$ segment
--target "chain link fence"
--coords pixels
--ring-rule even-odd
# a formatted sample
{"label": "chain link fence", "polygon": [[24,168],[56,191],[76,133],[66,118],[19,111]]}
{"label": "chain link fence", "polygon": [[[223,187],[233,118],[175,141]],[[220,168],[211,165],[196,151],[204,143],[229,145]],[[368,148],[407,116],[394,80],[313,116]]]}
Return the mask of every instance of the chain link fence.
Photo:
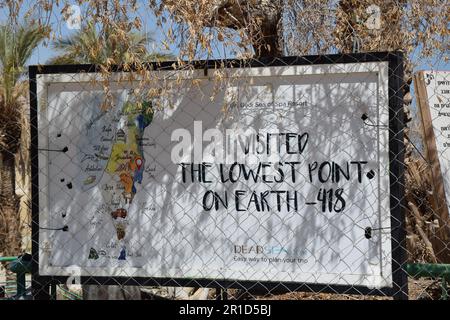
{"label": "chain link fence", "polygon": [[[152,82],[127,78],[128,72],[114,68],[106,86],[100,70],[92,66],[62,66],[32,67],[30,75],[31,133],[25,125],[23,137],[30,136],[31,156],[31,183],[23,196],[33,209],[31,215],[23,214],[23,250],[32,253],[32,294],[35,298],[68,297],[60,292],[72,292],[87,299],[387,299],[391,297],[417,299],[445,297],[447,271],[442,264],[448,251],[448,232],[448,221],[441,215],[443,200],[436,201],[430,162],[419,139],[404,138],[403,67],[400,54],[368,53],[348,55],[312,56],[246,61],[206,61],[177,71],[171,62],[160,65]],[[215,131],[206,142],[204,134],[207,129],[217,129],[241,144],[257,137],[269,145],[267,132],[276,137],[274,152],[256,153],[254,158],[236,153],[220,159],[219,144],[196,157],[194,148],[211,146]],[[187,147],[192,156],[173,162],[173,147],[186,134],[193,140]],[[448,94],[435,92],[445,99],[442,104],[448,104]],[[193,139],[197,133],[203,140],[199,143]]]}
{"label": "chain link fence", "polygon": [[[363,53],[252,60],[202,61],[178,67],[172,62],[145,66],[149,71],[127,71],[114,67],[107,73],[92,65],[30,67],[30,124],[24,121],[20,152],[16,155],[22,174],[16,176],[17,186],[23,193],[20,202],[20,214],[22,251],[31,253],[32,284],[26,293],[37,299],[313,299],[436,299],[447,296],[449,229],[446,200],[437,196],[434,166],[427,144],[414,130],[415,123],[404,117],[405,108],[417,108],[403,101],[411,83],[405,83],[402,55],[398,53]],[[448,104],[448,92],[434,90],[441,104],[429,107],[444,109]],[[438,159],[443,166],[446,155],[439,146]],[[433,130],[435,119],[424,130]],[[447,136],[436,137],[437,144]],[[413,93],[417,102],[417,88]]]}
{"label": "chain link fence", "polygon": [[[42,26],[37,33],[51,42],[37,47],[30,64],[43,63],[54,66],[31,67],[29,75],[20,68],[5,69],[5,61],[0,62],[1,73],[12,75],[17,101],[5,103],[7,81],[0,80],[0,299],[279,299],[439,299],[448,297],[449,262],[448,173],[448,73],[425,72],[413,74],[413,62],[421,64],[421,57],[432,56],[431,70],[448,69],[448,42],[446,2],[422,1],[257,1],[241,6],[239,1],[77,1],[24,1],[0,1],[1,26],[10,26],[0,44],[0,53],[19,51],[10,45],[23,39],[14,27]],[[72,63],[124,63],[182,58],[253,57],[260,52],[287,58],[232,61],[202,61],[180,65],[170,61],[129,68],[57,65]],[[397,48],[405,49],[404,61],[398,53],[356,53]],[[75,40],[72,47],[62,46],[59,37]],[[174,149],[189,153],[191,157],[178,157]],[[90,37],[70,37],[88,32]],[[341,52],[358,54],[322,55]]]}

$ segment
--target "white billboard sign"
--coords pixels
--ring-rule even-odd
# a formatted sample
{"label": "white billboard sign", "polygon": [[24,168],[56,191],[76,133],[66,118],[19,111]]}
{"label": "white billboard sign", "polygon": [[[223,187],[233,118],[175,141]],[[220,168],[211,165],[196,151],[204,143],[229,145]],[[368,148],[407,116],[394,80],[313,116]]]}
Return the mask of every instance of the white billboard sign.
{"label": "white billboard sign", "polygon": [[[39,174],[39,225],[46,228],[39,232],[39,275],[69,275],[68,268],[79,266],[82,276],[181,278],[292,282],[388,287],[392,286],[390,214],[388,70],[388,62],[368,62],[338,64],[279,66],[227,69],[228,85],[217,92],[215,82],[202,69],[188,73],[180,80],[173,76],[173,71],[159,71],[165,82],[177,81],[169,94],[142,102],[135,96],[136,83],[117,81],[122,74],[117,73],[111,78],[110,88],[113,98],[107,109],[102,108],[104,88],[91,80],[100,76],[95,73],[37,74]],[[374,231],[367,238],[367,227]]]}

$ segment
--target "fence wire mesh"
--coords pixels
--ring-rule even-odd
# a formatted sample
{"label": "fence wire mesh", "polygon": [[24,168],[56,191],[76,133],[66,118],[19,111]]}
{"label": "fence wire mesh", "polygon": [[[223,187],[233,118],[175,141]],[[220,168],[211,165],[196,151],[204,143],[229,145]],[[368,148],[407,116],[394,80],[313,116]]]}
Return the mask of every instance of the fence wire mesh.
{"label": "fence wire mesh", "polygon": [[[47,79],[44,103],[40,94],[30,99],[51,121],[39,120],[39,128],[31,126],[33,135],[46,133],[37,140],[33,157],[33,199],[28,189],[28,203],[40,200],[32,222],[28,213],[24,233],[30,237],[30,226],[34,225],[32,241],[23,241],[36,260],[39,247],[40,262],[65,268],[65,273],[56,272],[50,277],[34,277],[34,294],[37,298],[55,284],[62,288],[71,290],[87,299],[101,298],[114,299],[215,299],[226,296],[230,299],[337,299],[384,298],[407,294],[407,284],[398,275],[392,278],[392,291],[381,291],[366,285],[361,279],[347,276],[361,271],[373,257],[366,244],[369,240],[367,227],[372,227],[373,238],[380,237],[377,248],[381,251],[383,241],[392,242],[390,254],[397,250],[400,254],[392,255],[392,271],[398,268],[406,272],[406,263],[436,263],[441,252],[436,252],[437,229],[448,228],[448,221],[442,221],[432,202],[433,190],[427,162],[421,158],[421,146],[407,157],[404,179],[401,169],[403,162],[399,154],[404,154],[412,139],[394,141],[403,135],[403,85],[402,64],[394,65],[400,70],[389,70],[390,92],[379,93],[376,86],[360,86],[372,82],[370,73],[363,73],[356,83],[346,67],[360,62],[389,61],[393,54],[361,54],[252,61],[254,67],[324,66],[334,65],[339,76],[319,75],[307,84],[311,88],[326,80],[330,90],[317,94],[325,99],[327,94],[336,94],[336,88],[345,91],[345,95],[334,97],[325,104],[303,111],[302,119],[289,117],[295,113],[291,107],[271,105],[262,116],[254,109],[236,106],[229,107],[222,121],[245,119],[248,126],[263,120],[268,126],[280,128],[280,117],[292,132],[304,132],[301,127],[313,122],[314,132],[307,131],[336,148],[350,160],[363,159],[390,147],[398,153],[371,163],[372,167],[363,172],[370,183],[369,171],[377,175],[390,174],[389,183],[401,182],[393,187],[405,190],[405,194],[382,186],[360,185],[357,178],[347,181],[352,200],[346,203],[350,213],[338,214],[344,205],[337,201],[329,213],[327,203],[310,208],[305,202],[299,202],[294,215],[302,218],[306,227],[291,224],[292,215],[275,207],[296,206],[291,198],[278,196],[278,202],[270,200],[266,211],[254,205],[243,214],[228,213],[214,217],[214,212],[198,212],[204,204],[198,195],[211,189],[208,185],[197,184],[183,193],[173,189],[181,179],[180,171],[174,170],[166,156],[172,151],[166,143],[175,128],[192,127],[194,121],[200,121],[208,128],[217,121],[218,113],[208,106],[221,97],[222,83],[216,97],[200,96],[212,91],[213,80],[205,80],[188,87],[182,84],[173,88],[186,100],[172,107],[182,115],[168,117],[165,122],[154,121],[147,128],[140,123],[143,135],[131,137],[130,128],[135,129],[134,119],[129,119],[123,128],[114,116],[141,116],[142,109],[128,114],[119,108],[107,121],[95,123],[97,117],[106,116],[117,106],[128,105],[134,84],[127,81],[114,83],[113,91],[128,93],[115,95],[111,110],[101,111],[104,92],[100,83],[85,79],[87,74],[75,73],[76,67],[49,68],[42,73],[61,74],[62,78]],[[258,250],[258,244],[251,240],[261,230],[271,236],[270,247],[279,250],[262,268],[234,268],[235,262],[223,258],[220,244],[229,242],[234,233],[244,233],[246,247],[232,247],[238,257],[246,250]],[[152,179],[153,183],[140,185],[127,184],[125,173],[138,174],[139,168],[117,168],[108,172],[113,152],[118,148],[133,148],[133,143],[143,148],[134,149],[145,165],[143,180]],[[410,298],[436,297],[436,292],[441,292],[439,275],[417,278],[412,274],[408,281]],[[305,257],[297,260],[288,271],[275,265],[276,257],[291,249],[296,237],[307,240],[302,245]],[[405,224],[395,215],[385,231],[383,218],[391,209],[381,206],[371,193],[396,194],[389,201],[392,210],[401,210],[405,215]],[[364,109],[364,97],[373,96],[398,109],[371,115],[372,109]],[[155,274],[173,277],[143,277],[138,268],[129,268],[134,263],[145,265],[148,261],[140,262],[132,257],[149,254]],[[256,87],[238,82],[226,88],[245,88],[239,95],[240,100],[249,96],[256,101],[264,101],[265,90],[245,96],[246,90]],[[322,150],[318,143],[312,147],[317,158],[324,160],[337,155],[331,150]],[[110,179],[94,187],[95,191],[82,198],[77,195],[86,186],[106,177]],[[293,85],[302,86],[291,79],[287,86],[274,89],[278,98],[288,96]],[[297,169],[297,183],[288,180],[284,188],[299,189],[298,181],[309,179],[302,170]],[[354,151],[351,144],[363,131],[368,137],[362,149]],[[36,93],[40,70],[36,69],[38,76],[30,78],[31,94]],[[154,105],[150,115],[155,119],[166,109]],[[266,181],[261,184],[269,191],[279,191],[280,187]],[[118,158],[115,165],[129,164],[131,157]],[[328,283],[322,280],[320,272],[333,274]],[[320,268],[316,269],[301,259],[320,263]],[[242,192],[254,192],[252,186],[241,185]],[[51,250],[53,258],[43,261],[46,250]],[[297,101],[302,101],[309,93],[300,91]],[[448,241],[444,238],[439,248],[447,250]],[[218,266],[219,271],[211,277],[211,266]],[[401,240],[401,232],[407,232],[407,244]],[[82,285],[73,285],[77,276],[81,276]],[[95,264],[106,257],[114,262]],[[394,261],[402,258],[402,252],[407,253],[407,261]],[[37,125],[37,114],[31,113],[31,119]],[[116,199],[110,192],[109,188],[118,190]],[[383,139],[383,132],[388,132],[390,139]],[[341,162],[341,175],[346,175],[344,166]],[[211,180],[221,180],[220,176],[210,176]],[[317,219],[318,229],[309,219]],[[86,131],[86,125],[93,127],[93,132]],[[151,130],[149,141],[144,130]],[[106,236],[111,241],[99,244]],[[383,146],[373,148],[377,140]],[[193,169],[186,167],[187,177]],[[265,281],[248,281],[259,277]],[[264,253],[254,255],[264,259]],[[83,261],[78,267],[74,261]],[[148,152],[153,147],[157,152]],[[327,257],[314,256],[319,253]]]}
{"label": "fence wire mesh", "polygon": [[[226,62],[205,62],[175,71],[171,63],[163,63],[150,82],[113,77],[130,73],[115,68],[106,80],[96,66],[55,66],[30,68],[30,103],[22,103],[21,134],[1,129],[2,165],[7,165],[10,157],[15,159],[16,168],[9,172],[17,184],[17,199],[2,211],[1,235],[4,255],[32,254],[33,287],[26,292],[36,298],[83,299],[341,299],[435,299],[446,296],[449,258],[449,224],[446,199],[437,196],[435,177],[427,141],[404,116],[404,110],[416,107],[403,99],[412,84],[404,82],[404,70],[400,53],[365,53],[351,55],[313,56]],[[238,182],[238,188],[226,186],[234,176],[224,177],[237,161],[215,163],[221,170],[215,171],[207,165],[216,161],[181,161],[184,165],[172,162],[174,129],[185,129],[195,137],[195,122],[201,122],[202,130],[218,128],[223,133],[254,128],[257,136],[269,132],[277,136],[278,148],[287,148],[290,133],[296,134],[297,151],[260,156],[255,167],[235,165],[238,170],[256,170],[262,161],[272,173],[272,179],[260,176],[258,185]],[[225,190],[242,192],[244,211],[222,195]],[[449,104],[448,92],[435,90],[440,103],[429,108],[445,109]],[[8,154],[2,141],[20,141],[17,152]],[[449,160],[442,145],[437,148],[441,166]],[[447,139],[447,134],[438,128],[443,136],[436,136],[437,144]],[[252,72],[233,78],[228,72]],[[0,283],[11,284],[8,275]],[[441,81],[450,82],[448,72]],[[432,130],[435,119],[424,130]]]}

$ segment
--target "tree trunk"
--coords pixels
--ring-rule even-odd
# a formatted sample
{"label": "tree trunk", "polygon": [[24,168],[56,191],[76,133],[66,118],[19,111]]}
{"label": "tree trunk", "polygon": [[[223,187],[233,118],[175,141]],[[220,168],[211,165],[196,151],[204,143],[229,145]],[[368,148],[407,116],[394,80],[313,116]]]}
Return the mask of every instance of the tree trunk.
{"label": "tree trunk", "polygon": [[282,10],[282,0],[256,0],[251,2],[242,0],[217,0],[214,6],[211,7],[210,20],[205,22],[204,27],[221,27],[230,28],[236,30],[244,30],[249,38],[255,54],[255,58],[272,57],[282,56],[282,50],[280,40],[279,24],[281,20]]}
{"label": "tree trunk", "polygon": [[0,153],[0,234],[0,250],[3,254],[9,256],[21,254],[21,243],[20,218],[18,210],[19,206],[19,200],[15,191],[15,155],[5,150]]}
{"label": "tree trunk", "polygon": [[277,18],[273,19],[268,19],[262,23],[261,28],[261,36],[253,41],[253,46],[255,53],[255,58],[266,57],[278,57],[282,55],[282,51],[279,43],[278,28],[278,24],[280,17],[278,12],[277,14]]}

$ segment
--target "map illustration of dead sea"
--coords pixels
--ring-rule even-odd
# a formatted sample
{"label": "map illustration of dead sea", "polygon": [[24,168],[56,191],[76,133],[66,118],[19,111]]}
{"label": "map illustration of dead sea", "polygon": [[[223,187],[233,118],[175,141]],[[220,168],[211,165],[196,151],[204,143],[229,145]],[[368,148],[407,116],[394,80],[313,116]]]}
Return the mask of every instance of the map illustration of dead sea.
{"label": "map illustration of dead sea", "polygon": [[[125,261],[130,254],[137,257],[141,254],[137,251],[129,252],[132,246],[129,242],[127,235],[130,216],[138,212],[132,208],[134,198],[142,183],[146,160],[144,155],[142,142],[145,129],[151,124],[153,117],[153,110],[150,102],[134,102],[126,101],[121,108],[103,111],[93,117],[87,125],[87,133],[81,143],[82,149],[82,155],[80,160],[82,167],[82,173],[78,178],[78,185],[84,193],[91,191],[97,196],[101,195],[101,203],[92,200],[93,206],[97,205],[96,212],[101,214],[92,216],[90,223],[95,228],[91,238],[95,238],[96,232],[106,232],[103,230],[116,230],[110,236],[110,243],[105,246],[109,248],[90,247],[88,254],[88,259],[93,261],[103,257]],[[106,224],[113,225],[114,229],[104,228]]]}

